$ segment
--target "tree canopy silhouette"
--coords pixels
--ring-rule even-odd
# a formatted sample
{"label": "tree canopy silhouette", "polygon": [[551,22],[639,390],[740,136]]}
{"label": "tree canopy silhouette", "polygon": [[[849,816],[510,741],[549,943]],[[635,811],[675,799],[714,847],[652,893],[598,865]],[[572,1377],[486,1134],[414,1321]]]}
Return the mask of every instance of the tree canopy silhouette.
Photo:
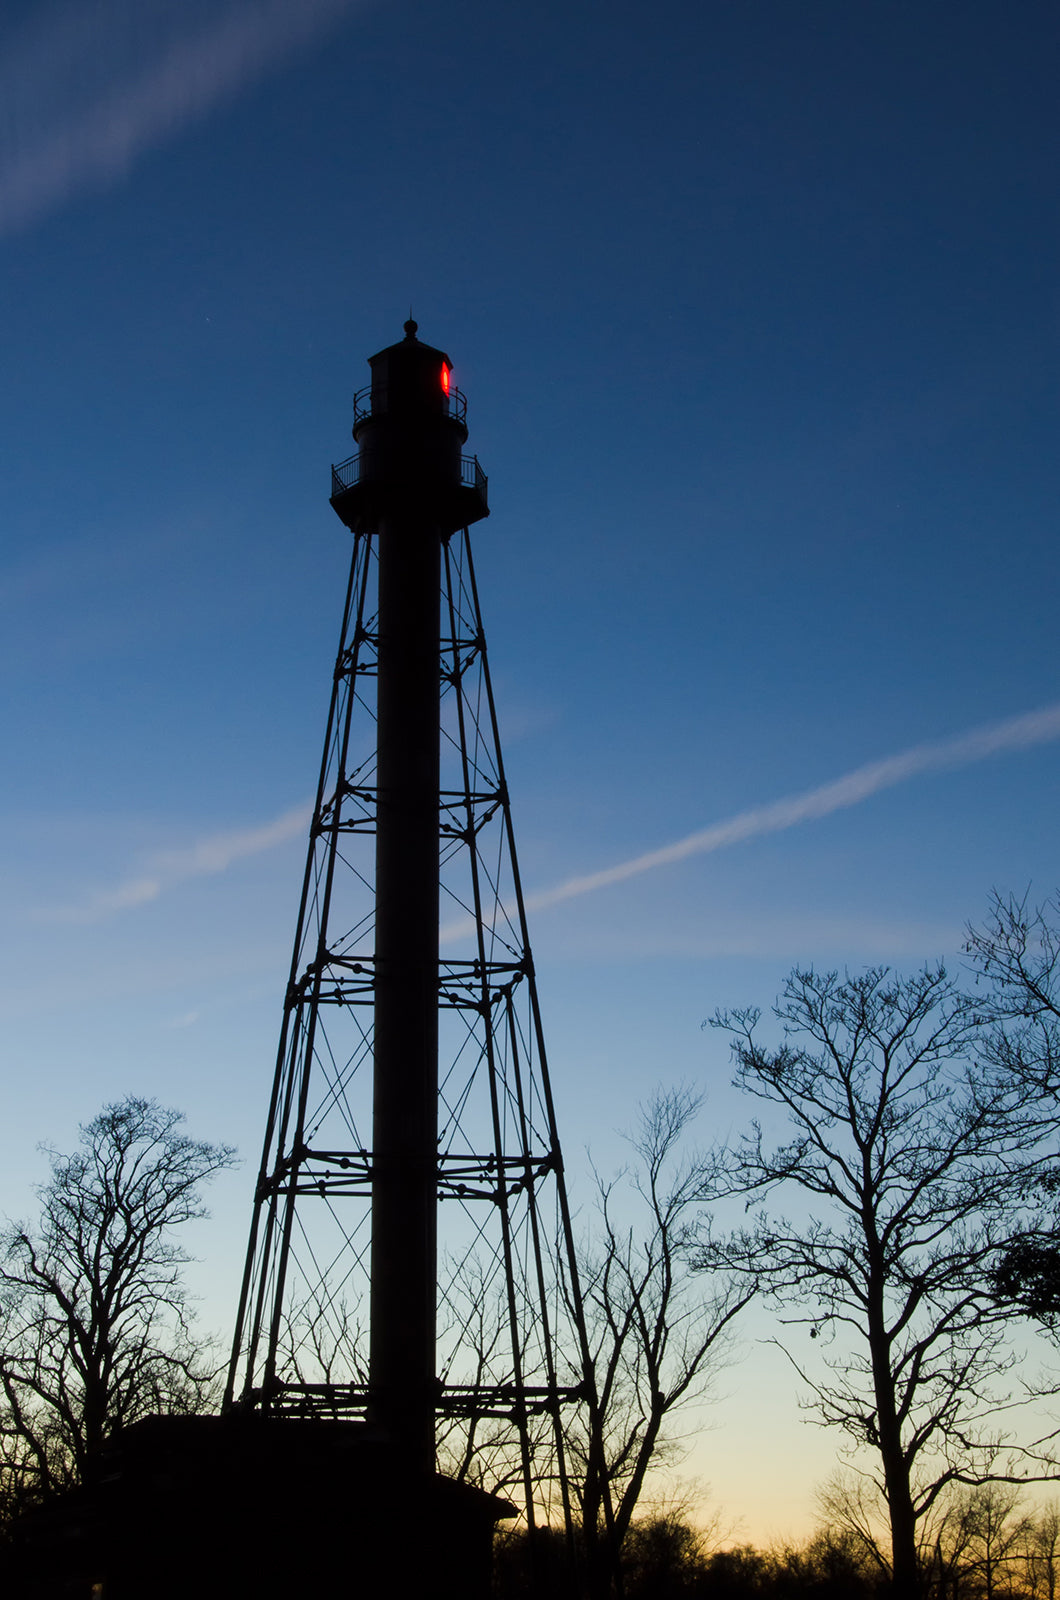
{"label": "tree canopy silhouette", "polygon": [[1030,1170],[1030,1188],[1046,1209],[1044,1224],[1015,1233],[997,1265],[993,1279],[999,1296],[1056,1334],[1060,1322],[1060,1166],[1055,1155],[1060,1103],[1060,894],[1033,908],[1028,897],[993,895],[985,924],[969,928],[966,949],[983,992],[982,1011],[990,1026],[989,1049],[997,1064],[1025,1085],[1027,1100],[1037,1105],[1041,1127],[1037,1130],[1050,1141],[1051,1158]]}

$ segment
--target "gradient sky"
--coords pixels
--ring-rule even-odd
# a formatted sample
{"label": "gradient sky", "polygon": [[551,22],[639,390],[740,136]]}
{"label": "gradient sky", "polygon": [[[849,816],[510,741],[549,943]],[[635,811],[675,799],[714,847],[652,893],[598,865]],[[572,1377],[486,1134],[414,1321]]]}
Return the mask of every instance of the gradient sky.
{"label": "gradient sky", "polygon": [[[5,1100],[0,1132],[0,1213],[25,1214],[42,1167],[37,1140],[66,1146],[105,1100],[135,1090],[186,1107],[194,1133],[239,1144],[248,1164],[215,1189],[214,1219],[193,1242],[207,1325],[229,1324],[265,1107],[347,564],[349,538],[327,505],[330,462],[350,454],[351,401],[369,354],[399,337],[411,303],[423,338],[451,354],[494,510],[474,539],[564,1142],[582,1206],[587,1142],[605,1167],[651,1086],[686,1079],[709,1089],[702,1137],[742,1123],[722,1044],[698,1026],[719,1005],[769,1002],[789,966],[953,961],[992,889],[1054,888],[1060,692],[1057,655],[1058,11],[1044,0],[790,0],[494,4],[481,0],[9,0],[0,23],[0,171],[3,766],[0,823]],[[798,1420],[795,1379],[753,1340],[689,1466],[751,1537],[803,1527],[835,1441]]]}

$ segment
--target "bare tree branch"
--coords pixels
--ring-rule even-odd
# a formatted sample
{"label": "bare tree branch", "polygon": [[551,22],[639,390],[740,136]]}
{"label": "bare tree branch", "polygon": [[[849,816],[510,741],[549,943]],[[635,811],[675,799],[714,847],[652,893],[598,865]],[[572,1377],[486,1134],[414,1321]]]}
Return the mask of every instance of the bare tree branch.
{"label": "bare tree branch", "polygon": [[0,1238],[0,1476],[9,1512],[86,1478],[105,1435],[151,1412],[195,1410],[210,1395],[214,1374],[194,1338],[182,1269],[188,1259],[173,1237],[179,1227],[206,1214],[200,1192],[207,1179],[234,1162],[233,1150],[192,1140],[181,1131],[182,1114],[131,1096],[106,1108],[81,1130],[80,1148],[70,1156],[49,1150],[52,1177],[40,1190],[41,1213],[38,1225],[12,1224]]}

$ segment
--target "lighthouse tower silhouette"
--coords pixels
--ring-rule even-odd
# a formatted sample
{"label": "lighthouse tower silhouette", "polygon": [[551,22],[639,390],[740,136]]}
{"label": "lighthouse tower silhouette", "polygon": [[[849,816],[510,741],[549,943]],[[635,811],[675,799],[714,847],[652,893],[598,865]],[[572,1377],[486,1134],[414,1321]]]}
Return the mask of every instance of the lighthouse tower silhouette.
{"label": "lighthouse tower silhouette", "polygon": [[355,455],[333,468],[331,504],[354,540],[225,1404],[267,1417],[356,1424],[362,1438],[383,1445],[412,1475],[441,1474],[505,1496],[531,1525],[571,1523],[570,1446],[583,1438],[592,1385],[567,1198],[468,528],[488,515],[486,475],[465,448],[468,411],[446,352],[421,342],[410,319],[404,339],[370,358],[371,383],[354,398]]}

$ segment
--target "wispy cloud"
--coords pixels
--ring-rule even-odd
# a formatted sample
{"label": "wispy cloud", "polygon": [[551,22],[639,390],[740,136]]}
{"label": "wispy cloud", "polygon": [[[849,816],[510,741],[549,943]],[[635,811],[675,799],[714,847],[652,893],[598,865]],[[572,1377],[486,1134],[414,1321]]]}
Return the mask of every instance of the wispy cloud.
{"label": "wispy cloud", "polygon": [[[750,809],[660,847],[592,873],[576,876],[525,897],[527,910],[540,910],[603,889],[659,868],[788,829],[856,805],[923,774],[972,765],[998,755],[1036,747],[1060,739],[1060,702],[947,740],[920,744],[887,758],[860,766],[826,784]],[[223,872],[235,862],[270,849],[306,831],[313,808],[304,803],[257,827],[219,832],[182,848],[155,852],[145,862],[142,870],[95,894],[82,903],[37,912],[40,920],[88,924],[147,903],[185,880]],[[464,921],[442,929],[443,939],[457,938],[471,926]]]}
{"label": "wispy cloud", "polygon": [[170,1031],[185,1029],[195,1025],[199,1019],[200,1013],[195,1009],[170,1019],[163,1024],[164,1028]]}
{"label": "wispy cloud", "polygon": [[0,237],[24,229],[80,192],[109,186],[123,178],[142,156],[229,101],[342,19],[359,0],[138,0],[69,0],[35,12],[26,26],[0,39]]}
{"label": "wispy cloud", "polygon": [[942,741],[919,744],[892,756],[859,767],[826,784],[745,811],[668,844],[593,873],[573,877],[553,887],[530,894],[526,899],[527,909],[538,910],[599,890],[693,856],[708,854],[765,835],[776,833],[862,803],[879,793],[926,773],[967,766],[1000,754],[1031,748],[1060,738],[1060,707],[1058,703]]}
{"label": "wispy cloud", "polygon": [[157,899],[163,892],[189,879],[221,873],[237,861],[261,853],[306,832],[312,813],[311,805],[304,804],[285,812],[271,821],[256,827],[216,833],[184,848],[156,852],[147,859],[144,870],[90,896],[83,903],[37,910],[36,920],[71,924],[88,924],[100,922],[117,913],[135,908]]}

